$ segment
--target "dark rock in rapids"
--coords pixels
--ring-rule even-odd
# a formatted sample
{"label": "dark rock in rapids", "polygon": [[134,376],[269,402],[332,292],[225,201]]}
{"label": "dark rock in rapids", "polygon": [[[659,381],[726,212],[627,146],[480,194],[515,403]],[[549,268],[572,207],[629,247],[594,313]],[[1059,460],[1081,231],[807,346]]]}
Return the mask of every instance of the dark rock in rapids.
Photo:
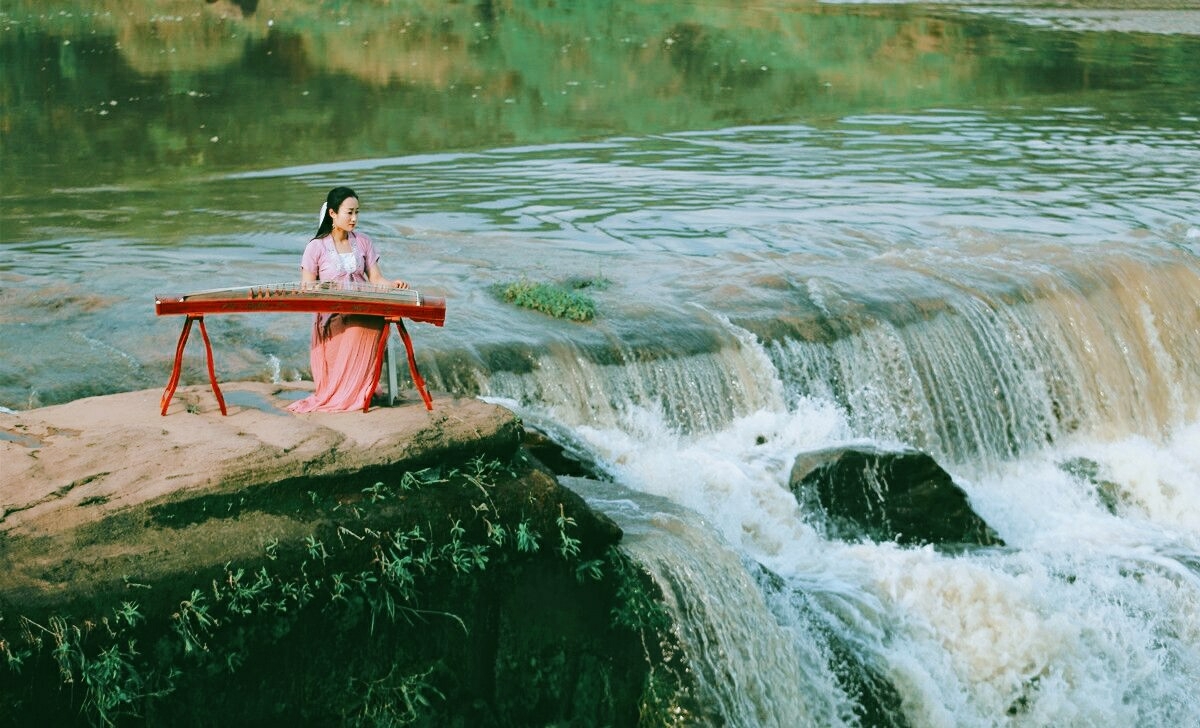
{"label": "dark rock in rapids", "polygon": [[803,509],[830,537],[851,541],[866,539],[880,542],[893,541],[903,545],[933,544],[940,547],[1004,545],[992,528],[972,510],[966,494],[929,454],[914,450],[890,452],[867,447],[830,449],[803,454],[796,458],[789,480],[789,486]]}

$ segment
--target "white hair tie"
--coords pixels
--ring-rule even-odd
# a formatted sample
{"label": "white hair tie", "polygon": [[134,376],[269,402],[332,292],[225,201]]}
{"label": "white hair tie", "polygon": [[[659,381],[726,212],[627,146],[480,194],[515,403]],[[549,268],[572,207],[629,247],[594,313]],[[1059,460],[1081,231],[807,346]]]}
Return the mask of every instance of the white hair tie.
{"label": "white hair tie", "polygon": [[328,204],[323,202],[321,209],[319,220],[319,225],[323,224],[325,220],[328,210]]}

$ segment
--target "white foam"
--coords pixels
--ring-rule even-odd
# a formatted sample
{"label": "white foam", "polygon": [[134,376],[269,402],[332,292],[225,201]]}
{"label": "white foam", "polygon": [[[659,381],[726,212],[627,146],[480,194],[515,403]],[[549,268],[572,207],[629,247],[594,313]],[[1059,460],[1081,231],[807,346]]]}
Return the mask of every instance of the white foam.
{"label": "white foam", "polygon": [[628,408],[618,429],[578,428],[577,432],[621,481],[637,490],[666,498],[690,508],[721,531],[730,542],[764,560],[790,562],[787,552],[803,552],[817,534],[806,524],[793,495],[785,486],[796,453],[816,449],[847,438],[844,415],[828,405],[810,401],[802,411],[787,413],[763,411],[738,419],[722,431],[689,437],[673,432],[658,414],[642,408]]}
{"label": "white foam", "polygon": [[[1200,716],[1200,706],[1191,695],[1200,670],[1200,552],[1195,526],[1200,488],[1197,483],[1200,426],[1187,426],[1160,444],[1134,437],[1117,443],[1089,442],[1035,454],[973,481],[959,476],[976,509],[1011,546],[957,556],[889,544],[825,542],[807,523],[786,483],[795,454],[851,441],[844,413],[825,402],[805,401],[793,413],[761,412],[738,419],[719,432],[683,437],[650,410],[629,408],[616,429],[581,428],[577,431],[625,484],[690,508],[722,537],[811,597],[868,662],[879,666],[904,697],[904,714],[912,724],[934,726],[995,726],[1000,715],[1008,725],[1177,725]],[[1124,512],[1110,513],[1090,481],[1061,467],[1070,458],[1089,458],[1129,496]],[[779,613],[780,623],[798,620],[797,614]]]}

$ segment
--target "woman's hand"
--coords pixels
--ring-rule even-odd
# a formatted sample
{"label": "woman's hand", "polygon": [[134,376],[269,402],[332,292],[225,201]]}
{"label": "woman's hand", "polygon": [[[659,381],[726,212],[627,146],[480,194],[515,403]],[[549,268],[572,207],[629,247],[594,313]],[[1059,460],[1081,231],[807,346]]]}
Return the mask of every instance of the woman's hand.
{"label": "woman's hand", "polygon": [[378,264],[371,264],[367,269],[367,280],[371,283],[377,286],[385,286],[400,289],[405,289],[409,288],[409,284],[405,281],[400,279],[387,279],[382,272]]}

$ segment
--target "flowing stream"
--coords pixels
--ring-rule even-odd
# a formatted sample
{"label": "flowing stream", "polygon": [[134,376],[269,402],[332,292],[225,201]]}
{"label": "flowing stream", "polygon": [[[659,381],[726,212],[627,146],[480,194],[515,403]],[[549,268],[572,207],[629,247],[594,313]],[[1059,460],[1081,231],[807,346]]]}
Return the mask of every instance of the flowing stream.
{"label": "flowing stream", "polygon": [[[362,197],[360,229],[376,239],[386,272],[448,299],[446,327],[410,326],[422,372],[437,396],[477,396],[509,406],[596,472],[566,481],[625,528],[625,546],[663,587],[705,714],[730,726],[856,725],[868,692],[877,703],[871,722],[895,726],[1179,726],[1200,724],[1200,247],[1200,10],[1167,1],[1159,11],[1043,8],[1027,3],[732,5],[717,3],[640,3],[619,13],[560,13],[530,2],[280,9],[265,2],[179,5],[175,14],[16,1],[1,14],[4,182],[0,195],[0,406],[15,411],[95,395],[165,385],[180,322],[153,316],[153,294],[292,280],[327,189],[349,183]],[[796,456],[841,445],[921,449],[947,470],[1006,546],[955,551],[828,539],[787,487]],[[220,378],[288,382],[307,376],[308,318],[281,315],[209,317]],[[495,290],[516,281],[586,282],[598,315],[584,324],[505,304]],[[194,343],[183,384],[207,381]]]}

